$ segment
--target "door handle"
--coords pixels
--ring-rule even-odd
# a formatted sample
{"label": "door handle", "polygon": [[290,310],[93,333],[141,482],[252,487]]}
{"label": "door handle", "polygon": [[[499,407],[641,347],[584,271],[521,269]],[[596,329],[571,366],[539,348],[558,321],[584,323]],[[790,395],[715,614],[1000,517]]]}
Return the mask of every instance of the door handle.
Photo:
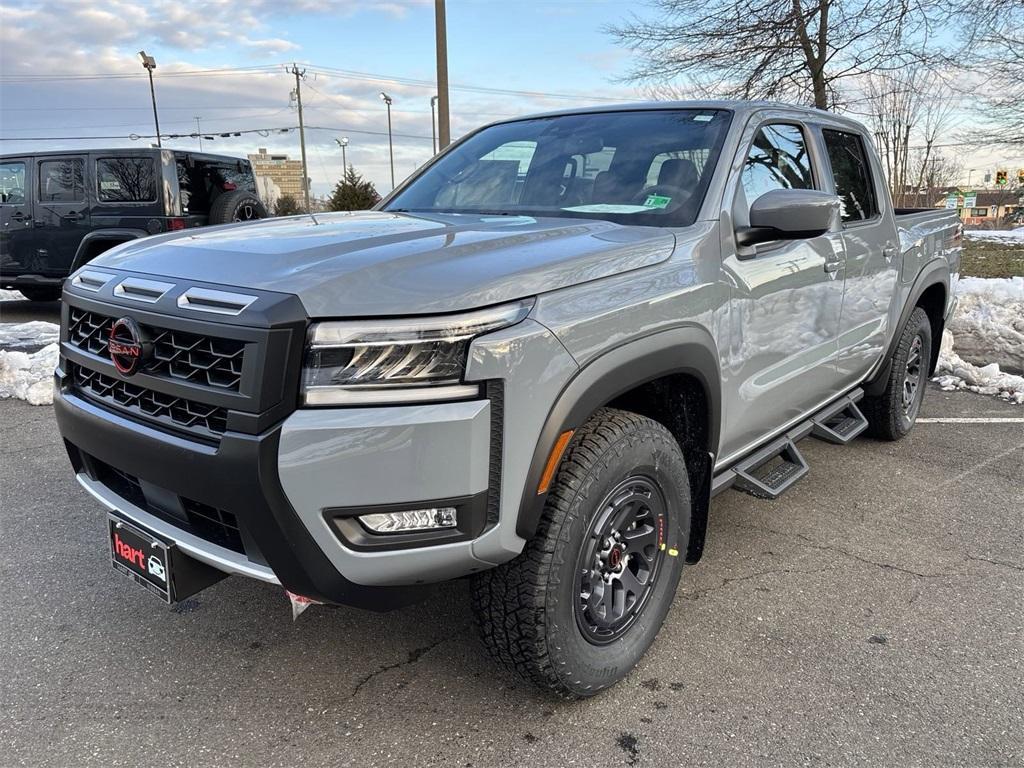
{"label": "door handle", "polygon": [[896,255],[897,251],[896,247],[888,243],[883,249],[883,255],[887,262],[891,262]]}
{"label": "door handle", "polygon": [[12,221],[28,223],[28,222],[32,221],[32,216],[24,214],[20,212],[15,212],[17,213],[12,214],[11,219]]}
{"label": "door handle", "polygon": [[84,218],[84,214],[80,212],[72,212],[61,215],[61,219],[67,220],[78,221]]}
{"label": "door handle", "polygon": [[837,272],[842,265],[842,261],[826,261],[824,265],[824,270],[828,273],[832,273]]}

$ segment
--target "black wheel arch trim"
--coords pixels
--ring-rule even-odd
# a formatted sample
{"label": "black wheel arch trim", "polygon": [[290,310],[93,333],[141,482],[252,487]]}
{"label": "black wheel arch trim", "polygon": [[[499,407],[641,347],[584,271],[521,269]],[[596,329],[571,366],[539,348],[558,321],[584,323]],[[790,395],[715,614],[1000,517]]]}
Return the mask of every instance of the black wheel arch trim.
{"label": "black wheel arch trim", "polygon": [[718,444],[721,420],[721,379],[716,345],[709,332],[700,326],[688,325],[657,332],[612,349],[581,368],[562,390],[549,412],[534,451],[522,494],[516,527],[519,536],[529,540],[535,535],[548,494],[536,492],[548,457],[558,438],[565,431],[578,428],[599,408],[632,389],[659,378],[674,374],[687,374],[696,378],[704,390],[708,412],[708,444],[703,455],[709,459],[700,470],[707,470],[707,482],[690,485],[693,498],[690,540],[687,561],[696,562],[702,551],[710,493],[710,467]]}
{"label": "black wheel arch trim", "polygon": [[145,237],[151,234],[145,230],[132,228],[109,228],[90,231],[85,235],[79,244],[69,274],[73,273],[86,263],[85,258],[92,243],[99,242],[111,242],[118,244]]}
{"label": "black wheel arch trim", "polygon": [[[945,292],[947,307],[949,302],[950,286],[949,263],[944,259],[934,259],[922,268],[914,282],[902,309],[897,323],[894,327],[878,370],[862,385],[867,396],[878,396],[883,392],[888,381],[893,354],[900,338],[900,333],[925,291],[936,285],[941,285]],[[941,342],[942,328],[939,328],[933,340],[933,347]],[[937,355],[932,354],[930,376],[934,371]],[[946,306],[943,310],[944,318]]]}

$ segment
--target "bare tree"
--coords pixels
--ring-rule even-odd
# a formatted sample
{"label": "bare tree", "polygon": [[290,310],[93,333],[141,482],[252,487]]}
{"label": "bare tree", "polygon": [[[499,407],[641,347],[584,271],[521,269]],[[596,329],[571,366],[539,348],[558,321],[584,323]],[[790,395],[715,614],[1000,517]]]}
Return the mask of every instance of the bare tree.
{"label": "bare tree", "polygon": [[704,90],[735,98],[780,98],[801,102],[825,109],[841,103],[839,87],[845,79],[871,72],[895,72],[911,62],[931,61],[941,57],[931,46],[931,35],[946,17],[946,0],[729,0],[652,0],[658,18],[646,20],[634,15],[628,23],[607,30],[620,42],[641,56],[629,79],[638,83],[661,84],[682,80],[686,89]]}
{"label": "bare tree", "polygon": [[886,170],[894,203],[898,206],[905,206],[910,195],[917,201],[925,184],[939,138],[949,127],[954,114],[956,102],[955,96],[939,75],[920,65],[911,65],[898,72],[874,73],[864,79],[865,96],[858,111],[865,116],[874,135],[879,153]]}
{"label": "bare tree", "polygon": [[972,64],[984,109],[981,123],[985,129],[981,136],[982,140],[1024,146],[1024,2],[1020,0],[976,0],[962,3],[961,11],[968,24],[969,33],[967,61]]}

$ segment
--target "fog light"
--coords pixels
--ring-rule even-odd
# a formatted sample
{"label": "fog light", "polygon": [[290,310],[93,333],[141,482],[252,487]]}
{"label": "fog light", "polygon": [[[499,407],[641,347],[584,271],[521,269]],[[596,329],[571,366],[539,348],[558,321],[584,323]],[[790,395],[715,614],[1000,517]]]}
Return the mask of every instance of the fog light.
{"label": "fog light", "polygon": [[452,507],[433,508],[395,512],[367,514],[359,517],[360,522],[372,532],[385,534],[440,529],[455,528],[457,524],[456,508]]}

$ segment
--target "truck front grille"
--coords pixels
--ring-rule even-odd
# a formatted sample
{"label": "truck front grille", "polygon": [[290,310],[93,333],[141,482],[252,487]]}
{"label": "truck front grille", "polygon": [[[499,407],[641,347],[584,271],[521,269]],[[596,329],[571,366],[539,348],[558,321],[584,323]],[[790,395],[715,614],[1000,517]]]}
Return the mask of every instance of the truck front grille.
{"label": "truck front grille", "polygon": [[[140,325],[142,332],[153,345],[153,356],[141,370],[149,375],[197,384],[221,391],[238,392],[241,380],[245,343],[239,340],[214,337],[147,325]],[[116,318],[71,306],[69,313],[68,341],[80,349],[95,355],[106,357],[111,327]]]}
{"label": "truck front grille", "polygon": [[225,432],[227,425],[227,409],[157,392],[77,365],[70,364],[73,386],[81,393],[116,409],[127,411],[134,415],[169,423],[179,428],[218,439]]}

